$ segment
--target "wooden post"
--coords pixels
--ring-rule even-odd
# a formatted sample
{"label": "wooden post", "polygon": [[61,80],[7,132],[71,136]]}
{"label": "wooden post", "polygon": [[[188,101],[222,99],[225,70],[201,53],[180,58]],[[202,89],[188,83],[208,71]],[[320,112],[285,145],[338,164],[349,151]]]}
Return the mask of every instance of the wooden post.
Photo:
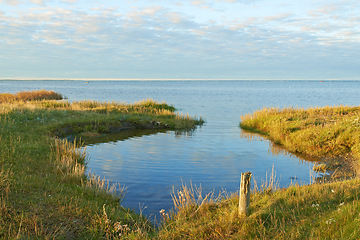
{"label": "wooden post", "polygon": [[241,173],[240,191],[239,194],[239,216],[245,216],[248,214],[248,210],[250,199],[250,190],[251,174],[252,176],[251,172]]}

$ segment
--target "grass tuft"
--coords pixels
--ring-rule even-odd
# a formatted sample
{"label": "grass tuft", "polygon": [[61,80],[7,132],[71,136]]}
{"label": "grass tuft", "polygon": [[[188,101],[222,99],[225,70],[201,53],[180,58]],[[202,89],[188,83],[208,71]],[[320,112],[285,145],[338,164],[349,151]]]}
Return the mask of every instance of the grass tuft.
{"label": "grass tuft", "polygon": [[27,91],[15,93],[16,94],[4,93],[0,94],[0,103],[13,102],[17,102],[21,101],[26,102],[26,101],[47,100],[59,100],[64,99],[62,95],[53,91],[41,90],[37,90],[39,91]]}
{"label": "grass tuft", "polygon": [[119,183],[115,184],[111,184],[110,180],[102,179],[100,177],[93,174],[89,173],[86,179],[82,184],[83,186],[92,190],[95,196],[100,195],[108,195],[112,196],[113,199],[119,203],[121,203],[125,196],[126,190],[127,189],[119,184]]}
{"label": "grass tuft", "polygon": [[79,147],[76,141],[72,142],[66,141],[68,140],[55,139],[55,142],[53,148],[54,153],[56,161],[58,172],[60,173],[63,180],[78,183],[85,177],[85,172],[86,164],[85,166],[86,158],[86,154],[84,149]]}

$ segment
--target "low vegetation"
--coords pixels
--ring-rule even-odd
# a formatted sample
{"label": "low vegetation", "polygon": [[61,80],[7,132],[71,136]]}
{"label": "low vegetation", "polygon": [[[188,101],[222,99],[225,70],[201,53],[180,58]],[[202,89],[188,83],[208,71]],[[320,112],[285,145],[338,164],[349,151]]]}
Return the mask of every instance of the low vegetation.
{"label": "low vegetation", "polygon": [[254,186],[250,199],[249,213],[247,217],[238,217],[238,194],[221,194],[215,198],[207,196],[203,198],[197,190],[185,186],[183,190],[174,195],[175,211],[170,213],[162,213],[164,220],[158,236],[162,239],[303,239],[360,239],[360,231],[358,227],[360,220],[360,180],[349,178],[356,176],[357,162],[359,158],[359,124],[360,108],[340,106],[308,109],[265,109],[241,117],[241,128],[268,138],[274,143],[295,154],[301,154],[305,156],[311,156],[325,165],[316,168],[336,172],[346,164],[354,174],[347,175],[347,180],[336,180],[326,183],[315,183],[305,186],[293,185],[284,189],[278,189],[273,177],[261,187]]}
{"label": "low vegetation", "polygon": [[[122,207],[120,203],[124,196],[123,186],[116,185],[92,175],[85,175],[87,157],[84,148],[79,148],[82,142],[74,140],[82,136],[91,140],[107,133],[136,128],[171,129],[191,129],[204,121],[200,119],[176,115],[173,107],[150,100],[135,104],[101,103],[92,101],[76,102],[45,100],[26,101],[21,100],[3,102],[0,106],[0,220],[0,238],[9,239],[208,239],[359,239],[360,231],[358,227],[360,220],[360,181],[356,179],[329,182],[325,184],[314,183],[307,186],[294,185],[284,189],[279,189],[276,184],[276,178],[273,173],[270,179],[259,187],[254,184],[250,200],[249,214],[245,217],[238,217],[238,195],[224,192],[203,195],[201,189],[194,186],[185,186],[179,191],[173,194],[174,210],[169,212],[161,211],[162,222],[155,228],[146,218]],[[356,139],[358,120],[358,108],[344,107],[313,109],[266,109],[242,117],[241,128],[260,133],[293,152],[306,154],[320,158],[326,162],[333,158],[357,160],[359,155]]]}
{"label": "low vegetation", "polygon": [[279,109],[273,108],[260,110],[248,115],[242,116],[241,128],[248,131],[260,133],[268,138],[273,142],[282,146],[287,150],[295,154],[303,154],[307,156],[318,158],[322,163],[315,166],[315,169],[322,171],[330,170],[345,173],[349,176],[356,175],[360,158],[360,107],[355,107],[340,106],[336,107],[330,107],[303,109],[292,109],[294,108]]}
{"label": "low vegetation", "polygon": [[204,122],[200,119],[175,114],[175,108],[164,103],[158,103],[152,100],[145,100],[134,104],[110,103],[103,103],[92,101],[71,102],[59,99],[60,94],[43,90],[41,91],[12,94],[0,94],[0,144],[0,239],[50,239],[54,238],[67,239],[106,239],[126,237],[142,239],[151,237],[154,233],[154,229],[151,223],[144,217],[130,210],[123,208],[120,204],[124,194],[123,187],[111,183],[103,179],[85,173],[87,158],[80,142],[73,139],[95,138],[110,132],[115,132],[127,129],[139,129],[146,128],[157,129],[190,130]]}
{"label": "low vegetation", "polygon": [[42,90],[39,90],[35,91],[29,91],[19,92],[14,94],[8,93],[4,93],[0,94],[0,103],[12,102],[29,101],[42,100],[46,99],[51,100],[59,100],[64,99],[62,95],[53,91]]}
{"label": "low vegetation", "polygon": [[349,180],[345,182],[336,182],[325,184],[316,184],[305,186],[295,185],[285,189],[275,189],[269,186],[252,192],[250,199],[249,215],[245,217],[238,217],[238,198],[236,194],[229,195],[223,194],[206,200],[193,193],[187,192],[188,187],[178,192],[175,199],[182,204],[176,208],[176,212],[163,214],[165,220],[158,233],[159,239],[358,239],[360,235],[359,223],[360,219],[360,204],[359,199],[360,180]]}

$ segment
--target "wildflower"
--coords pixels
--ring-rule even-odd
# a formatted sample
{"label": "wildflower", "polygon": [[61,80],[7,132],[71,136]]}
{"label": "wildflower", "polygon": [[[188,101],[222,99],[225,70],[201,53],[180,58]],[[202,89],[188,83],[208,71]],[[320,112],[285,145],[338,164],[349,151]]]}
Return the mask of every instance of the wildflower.
{"label": "wildflower", "polygon": [[168,214],[166,212],[165,214],[165,209],[161,209],[159,212],[161,217],[162,217],[163,221],[164,220],[168,218]]}
{"label": "wildflower", "polygon": [[114,224],[114,231],[117,233],[119,233],[119,236],[123,236],[121,235],[130,231],[130,229],[127,224],[123,225],[122,226],[121,222],[117,222],[115,223]]}
{"label": "wildflower", "polygon": [[312,207],[317,209],[318,211],[319,208],[319,204],[312,204]]}
{"label": "wildflower", "polygon": [[333,218],[331,218],[327,220],[326,223],[327,224],[329,225],[337,221]]}

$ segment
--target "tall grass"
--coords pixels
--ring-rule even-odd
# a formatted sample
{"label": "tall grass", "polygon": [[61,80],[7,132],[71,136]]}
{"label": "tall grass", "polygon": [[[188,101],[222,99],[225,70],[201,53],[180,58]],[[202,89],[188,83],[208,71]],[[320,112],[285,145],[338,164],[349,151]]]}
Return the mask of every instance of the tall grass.
{"label": "tall grass", "polygon": [[87,158],[85,148],[79,148],[79,141],[68,141],[64,139],[70,135],[98,136],[113,131],[121,131],[125,129],[181,129],[185,126],[191,128],[200,123],[198,119],[187,117],[181,118],[174,112],[175,108],[164,103],[158,103],[152,100],[147,100],[134,104],[124,104],[112,102],[106,103],[91,101],[71,102],[64,100],[60,101],[46,100],[57,98],[34,93],[12,94],[3,94],[0,106],[0,239],[115,239],[123,238],[138,239],[150,238],[155,232],[150,221],[143,216],[121,206],[120,204],[125,195],[126,189],[119,184],[115,184],[91,174],[86,174],[86,166]]}
{"label": "tall grass", "polygon": [[120,185],[120,183],[113,184],[108,180],[104,179],[106,178],[102,179],[100,177],[90,173],[87,176],[86,180],[82,182],[82,185],[87,188],[91,189],[94,193],[95,197],[97,195],[104,194],[112,196],[117,202],[121,203],[121,202],[124,198],[125,197],[126,189],[125,187]]}
{"label": "tall grass", "polygon": [[27,101],[44,100],[59,100],[64,99],[62,95],[53,91],[43,90],[39,90],[35,91],[29,91],[19,92],[14,94],[6,93],[1,93],[0,96],[0,103],[9,102]]}
{"label": "tall grass", "polygon": [[64,180],[69,181],[78,182],[80,183],[82,179],[84,179],[85,175],[86,159],[86,154],[84,149],[79,147],[79,145],[76,141],[72,142],[66,141],[68,140],[55,139],[55,142],[53,148],[54,153],[58,171],[61,175]]}
{"label": "tall grass", "polygon": [[176,108],[165,103],[159,103],[151,99],[147,99],[132,104],[117,102],[103,102],[88,100],[70,102],[66,101],[57,102],[51,101],[43,101],[38,103],[38,105],[46,108],[57,109],[70,110],[91,111],[101,113],[117,112],[118,113],[134,113],[143,114],[147,113],[165,115],[172,115]]}
{"label": "tall grass", "polygon": [[[85,171],[86,158],[85,148],[80,148],[81,145],[77,141],[71,142],[64,140],[56,139],[53,148],[53,153],[55,156],[57,168],[62,180],[68,183],[75,183],[81,186],[95,199],[99,198],[104,199],[111,203],[120,204],[125,196],[126,189],[119,184],[113,184],[107,180],[90,173],[86,176]],[[133,236],[135,239],[146,238],[148,234],[152,231],[151,224],[147,219],[137,216],[132,212],[123,208],[120,210],[124,211],[119,216],[119,212],[112,206],[107,207],[106,204],[103,204],[101,213],[97,213],[93,216],[89,224],[89,231],[91,232],[92,238],[118,239],[124,237],[129,237]],[[112,216],[110,216],[108,212],[109,210]]]}
{"label": "tall grass", "polygon": [[[10,176],[11,172],[0,169],[0,215],[3,216],[7,216],[8,201],[8,197],[10,192]],[[0,217],[0,226],[5,224],[4,223],[4,219]],[[4,230],[0,228],[0,232],[0,233]]]}
{"label": "tall grass", "polygon": [[339,157],[345,160],[342,164],[352,162],[352,158],[360,159],[360,107],[338,106],[336,107],[325,107],[321,108],[297,109],[290,108],[280,109],[273,108],[260,110],[253,113],[242,116],[240,125],[242,129],[260,133],[266,136],[275,143],[281,145],[291,152],[305,154],[309,156],[325,159],[339,159]]}
{"label": "tall grass", "polygon": [[[252,189],[250,200],[249,213],[248,217],[238,217],[238,194],[229,194],[223,193],[220,198],[203,201],[197,201],[198,192],[186,187],[179,191],[175,198],[176,212],[169,215],[163,212],[163,222],[156,238],[161,239],[358,239],[360,232],[358,225],[360,218],[360,203],[359,198],[360,180],[350,180],[343,182],[336,182],[325,184],[314,184],[306,186],[293,185],[285,189],[281,189],[267,184],[257,190]],[[276,183],[270,178],[268,182]]]}
{"label": "tall grass", "polygon": [[[293,185],[285,189],[279,189],[277,184],[276,175],[274,169],[259,188],[254,180],[255,186],[251,192],[249,213],[248,217],[239,217],[237,213],[238,209],[238,194],[224,194],[220,201],[207,201],[198,203],[195,193],[185,188],[176,195],[174,205],[177,211],[169,217],[164,215],[164,222],[158,234],[159,239],[359,239],[360,233],[358,226],[360,219],[360,183],[358,179],[339,181],[323,184],[316,183],[306,186]],[[279,109],[273,108],[261,110],[241,117],[241,128],[252,132],[259,133],[296,154],[300,153],[324,159],[333,163],[340,159],[351,161],[353,156],[359,160],[359,126],[360,107],[352,107],[340,106],[308,109]],[[284,149],[274,151],[276,153]],[[253,137],[245,134],[248,138]]]}

